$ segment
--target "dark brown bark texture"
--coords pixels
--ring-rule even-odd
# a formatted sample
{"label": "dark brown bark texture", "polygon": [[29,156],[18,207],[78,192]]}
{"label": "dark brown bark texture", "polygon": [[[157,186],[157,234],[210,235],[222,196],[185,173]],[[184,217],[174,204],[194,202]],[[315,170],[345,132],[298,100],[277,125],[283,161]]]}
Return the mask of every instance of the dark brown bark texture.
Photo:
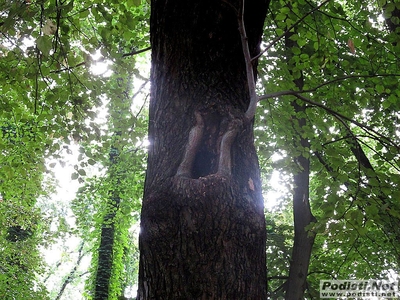
{"label": "dark brown bark texture", "polygon": [[[138,299],[266,299],[265,226],[258,161],[253,142],[252,124],[243,120],[249,101],[244,61],[238,29],[237,13],[240,3],[235,1],[188,0],[152,0],[151,24],[152,62],[151,78],[152,82],[150,107],[149,136],[150,144],[145,189],[141,218],[139,284]],[[252,55],[257,54],[269,0],[255,0],[245,2],[245,23]]]}

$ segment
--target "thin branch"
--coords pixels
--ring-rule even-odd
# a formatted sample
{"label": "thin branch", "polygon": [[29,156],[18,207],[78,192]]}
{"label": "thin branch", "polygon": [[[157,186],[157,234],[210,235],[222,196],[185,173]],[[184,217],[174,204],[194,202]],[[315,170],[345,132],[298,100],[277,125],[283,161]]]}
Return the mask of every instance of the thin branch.
{"label": "thin branch", "polygon": [[[348,23],[350,27],[351,27],[356,31],[363,35],[365,35],[365,30],[358,29],[356,26],[351,23],[351,21],[346,18],[335,16],[323,11],[321,11],[321,13],[331,19],[334,19]],[[384,46],[386,52],[387,52],[393,55],[397,58],[399,58],[398,54],[395,52],[389,49],[388,47]],[[382,44],[382,40],[379,40],[373,36],[369,35],[368,34],[368,39],[370,39],[377,43],[378,44]],[[308,4],[311,5],[311,3]]]}
{"label": "thin branch", "polygon": [[268,279],[266,280],[276,280],[274,279],[287,280],[288,278],[288,276],[271,276],[266,278]]}
{"label": "thin branch", "polygon": [[359,78],[365,78],[384,77],[400,77],[400,74],[376,74],[372,75],[349,75],[342,77],[336,78],[325,82],[311,89],[301,91],[301,93],[306,93],[313,92],[322,87],[330,84],[348,79]]}
{"label": "thin branch", "polygon": [[69,18],[79,14],[83,12],[87,11],[95,6],[93,5],[95,4],[93,4],[89,5],[89,6],[78,11],[72,14],[65,16],[61,16],[60,19],[69,19]]}
{"label": "thin branch", "polygon": [[335,143],[351,138],[351,136],[349,135],[345,135],[347,136],[343,136],[339,138],[337,138],[333,140],[331,140],[321,144],[322,146],[323,147],[324,147],[331,144]]}
{"label": "thin branch", "polygon": [[248,108],[246,112],[245,111],[245,116],[246,120],[250,121],[254,118],[257,105],[258,101],[258,97],[256,93],[256,87],[255,82],[254,71],[248,43],[248,39],[245,28],[244,19],[244,12],[245,0],[242,0],[242,6],[239,12],[238,18],[239,32],[240,32],[242,49],[245,61],[246,73],[249,92],[250,100]]}
{"label": "thin branch", "polygon": [[390,144],[400,150],[400,146],[395,143],[390,139],[382,134],[378,132],[371,127],[367,125],[363,124],[344,115],[332,109],[331,109],[324,105],[317,102],[311,100],[299,94],[295,93],[294,96],[295,96],[299,99],[305,102],[324,109],[325,110],[335,116],[346,120],[352,123],[365,130],[365,131],[369,131],[375,134],[376,136],[381,138],[385,140]]}
{"label": "thin branch", "polygon": [[82,66],[86,64],[85,60],[84,62],[79,63],[74,66],[70,67],[67,67],[62,69],[51,71],[49,72],[55,74],[56,74],[66,71],[71,71],[76,68]]}
{"label": "thin branch", "polygon": [[344,259],[343,259],[341,264],[340,264],[338,268],[337,273],[339,273],[341,268],[342,268],[346,261],[347,261],[348,257],[355,246],[356,242],[358,242],[359,236],[354,240],[354,241],[351,246],[348,250],[346,254]]}
{"label": "thin branch", "polygon": [[[144,108],[146,104],[147,100],[148,97],[146,95],[145,100],[141,106],[138,112],[135,117],[135,119],[137,119],[141,113]],[[150,80],[148,80],[143,84],[142,85],[138,91],[135,95],[133,95],[132,99],[134,99],[137,95],[145,86]]]}
{"label": "thin branch", "polygon": [[85,253],[83,252],[84,242],[82,242],[79,248],[78,253],[78,258],[74,267],[70,272],[66,279],[65,279],[59,292],[55,299],[55,300],[59,300],[64,292],[68,284],[74,279],[77,269],[80,264],[83,257],[84,257]]}
{"label": "thin branch", "polygon": [[[49,278],[53,275],[53,271],[47,275],[45,279],[44,277],[43,283],[46,283]],[[56,264],[54,269],[58,269],[62,263],[60,259]]]}
{"label": "thin branch", "polygon": [[[74,66],[61,69],[52,71],[49,73],[56,73],[54,74],[60,73],[66,71],[70,71],[78,67],[82,66],[86,64],[86,61],[84,61],[79,63]],[[145,52],[151,50],[151,47],[149,47],[135,51],[131,51],[133,52],[123,54],[122,57],[126,57],[131,56]]]}
{"label": "thin branch", "polygon": [[[370,270],[373,274],[375,278],[379,278],[379,276],[375,270],[374,266],[370,263],[370,259],[369,259],[363,255],[357,246],[355,246],[355,250],[368,266]],[[357,231],[358,233],[358,230],[354,227]],[[350,222],[349,222],[350,224],[352,223]]]}
{"label": "thin branch", "polygon": [[[370,151],[371,151],[377,155],[383,160],[396,170],[399,172],[400,172],[400,168],[396,165],[390,161],[389,161],[380,153],[375,149],[369,145],[369,144],[365,142],[360,139],[358,139],[359,143],[363,144],[366,147],[370,149]],[[398,160],[395,160],[395,164],[397,161]]]}
{"label": "thin branch", "polygon": [[309,272],[307,276],[309,276],[315,274],[322,274],[330,276],[332,279],[336,279],[334,275],[330,272],[326,271],[311,271],[313,272]]}
{"label": "thin branch", "polygon": [[137,50],[127,53],[123,54],[122,57],[126,57],[131,56],[145,52],[151,50],[151,47],[150,46],[139,50]]}
{"label": "thin branch", "polygon": [[344,115],[322,104],[309,99],[301,95],[301,93],[305,93],[305,91],[281,91],[283,92],[278,92],[258,97],[260,101],[261,100],[280,96],[287,95],[291,95],[296,97],[304,102],[323,109],[334,116],[339,117],[352,123],[356,125],[366,131],[373,132],[376,136],[381,138],[386,141],[393,146],[398,149],[400,149],[400,145],[398,145],[390,139],[382,134],[378,132],[371,127],[367,125],[363,124]]}
{"label": "thin branch", "polygon": [[254,60],[258,58],[266,52],[272,47],[279,41],[283,38],[284,38],[287,33],[300,23],[308,16],[317,10],[330,1],[331,0],[325,0],[319,5],[314,8],[307,13],[301,18],[289,27],[284,33],[273,40],[270,44],[266,46],[266,48],[259,53],[259,54],[252,58],[252,60]]}
{"label": "thin branch", "polygon": [[259,97],[259,100],[265,100],[263,99],[273,98],[285,95],[293,95],[293,92],[297,93],[298,94],[315,92],[316,91],[320,88],[331,84],[349,79],[364,78],[385,77],[400,77],[400,74],[375,74],[373,75],[350,75],[332,79],[332,80],[327,81],[310,89],[298,91],[290,91],[292,90],[287,91],[283,91],[267,94]]}

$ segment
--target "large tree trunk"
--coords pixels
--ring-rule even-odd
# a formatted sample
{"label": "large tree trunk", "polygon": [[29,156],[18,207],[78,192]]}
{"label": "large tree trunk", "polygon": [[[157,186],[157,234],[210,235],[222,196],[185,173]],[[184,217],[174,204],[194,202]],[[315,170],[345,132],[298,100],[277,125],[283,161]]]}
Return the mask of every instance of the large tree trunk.
{"label": "large tree trunk", "polygon": [[[237,11],[241,3],[233,1],[188,0],[153,0],[151,22],[152,62],[152,86],[150,107],[149,136],[150,143],[147,174],[141,219],[139,284],[138,299],[266,299],[265,226],[258,162],[253,140],[252,122],[248,122],[244,117],[249,101],[244,59],[238,29]],[[250,49],[253,57],[258,51],[268,0],[253,0],[245,3],[245,21]]]}

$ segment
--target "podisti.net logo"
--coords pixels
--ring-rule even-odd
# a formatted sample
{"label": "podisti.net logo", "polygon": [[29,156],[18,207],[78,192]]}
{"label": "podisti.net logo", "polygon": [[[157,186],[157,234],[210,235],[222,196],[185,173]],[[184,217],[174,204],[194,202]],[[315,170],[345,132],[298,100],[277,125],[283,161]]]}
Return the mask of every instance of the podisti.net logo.
{"label": "podisti.net logo", "polygon": [[398,281],[390,280],[375,280],[372,279],[368,280],[320,280],[320,298],[339,298],[343,299],[348,298],[357,298],[361,299],[363,298],[380,297],[381,299],[390,298],[395,298],[399,297],[398,286]]}

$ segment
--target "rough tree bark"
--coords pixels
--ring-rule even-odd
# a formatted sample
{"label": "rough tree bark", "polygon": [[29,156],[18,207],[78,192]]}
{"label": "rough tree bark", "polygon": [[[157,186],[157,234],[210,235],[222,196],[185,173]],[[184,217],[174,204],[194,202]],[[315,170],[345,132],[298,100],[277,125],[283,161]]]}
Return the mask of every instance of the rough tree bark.
{"label": "rough tree bark", "polygon": [[[150,144],[144,197],[141,218],[139,283],[138,299],[266,299],[266,278],[265,247],[266,233],[258,161],[253,142],[253,123],[244,116],[249,104],[249,94],[244,59],[238,27],[238,16],[242,2],[234,0],[169,0],[153,0],[151,20],[152,67],[151,75],[152,85],[150,107],[149,134]],[[251,56],[258,54],[264,20],[270,0],[254,0],[245,2],[244,16]]]}

